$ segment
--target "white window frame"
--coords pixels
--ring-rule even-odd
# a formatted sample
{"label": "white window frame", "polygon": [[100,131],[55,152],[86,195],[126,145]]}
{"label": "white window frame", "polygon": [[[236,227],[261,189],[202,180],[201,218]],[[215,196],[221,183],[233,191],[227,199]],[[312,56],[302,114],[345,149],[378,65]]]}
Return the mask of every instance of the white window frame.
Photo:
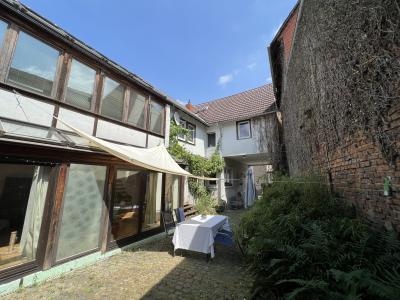
{"label": "white window frame", "polygon": [[[187,135],[186,137],[187,143],[195,145],[196,133],[196,126],[194,124],[187,122],[186,127],[189,131],[188,137]],[[190,136],[192,140],[189,140]]]}
{"label": "white window frame", "polygon": [[[181,119],[180,122],[180,126],[190,131],[187,135],[178,135],[178,140],[188,143],[192,145],[195,145],[196,137],[196,125],[183,119]],[[193,140],[189,140],[189,136],[188,135],[190,135],[191,135]]]}
{"label": "white window frame", "polygon": [[[178,136],[178,140],[183,141],[185,142],[187,138],[188,137],[184,134],[179,134]],[[181,127],[186,129],[187,122],[186,121],[186,120],[181,119],[180,122],[180,124],[179,124]]]}
{"label": "white window frame", "polygon": [[[253,138],[252,137],[251,120],[242,120],[244,121],[239,121],[236,123],[237,137],[238,140],[247,139]],[[241,136],[239,127],[243,124],[248,124],[249,128],[249,135],[245,136]]]}
{"label": "white window frame", "polygon": [[[208,132],[207,135],[207,146],[208,148],[212,148],[216,147],[216,133],[214,132]],[[209,143],[209,135],[210,135],[213,134],[215,138],[213,139],[215,139],[214,142],[214,146],[210,146]]]}

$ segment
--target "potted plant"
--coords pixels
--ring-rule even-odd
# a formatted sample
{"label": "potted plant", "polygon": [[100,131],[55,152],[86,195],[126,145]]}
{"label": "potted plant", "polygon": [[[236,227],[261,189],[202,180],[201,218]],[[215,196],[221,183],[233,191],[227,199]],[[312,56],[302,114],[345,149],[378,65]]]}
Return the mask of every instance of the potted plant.
{"label": "potted plant", "polygon": [[218,203],[215,208],[215,209],[217,213],[221,213],[225,211],[226,202],[221,199],[219,199]]}

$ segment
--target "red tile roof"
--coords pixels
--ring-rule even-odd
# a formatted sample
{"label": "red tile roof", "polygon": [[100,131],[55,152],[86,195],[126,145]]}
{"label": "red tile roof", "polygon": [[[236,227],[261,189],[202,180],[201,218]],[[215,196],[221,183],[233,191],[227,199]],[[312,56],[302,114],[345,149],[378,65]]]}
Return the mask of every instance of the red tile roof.
{"label": "red tile roof", "polygon": [[244,119],[261,115],[275,110],[275,99],[273,91],[273,84],[268,84],[230,96],[197,105],[195,112],[198,116],[210,124],[225,121],[230,121]]}

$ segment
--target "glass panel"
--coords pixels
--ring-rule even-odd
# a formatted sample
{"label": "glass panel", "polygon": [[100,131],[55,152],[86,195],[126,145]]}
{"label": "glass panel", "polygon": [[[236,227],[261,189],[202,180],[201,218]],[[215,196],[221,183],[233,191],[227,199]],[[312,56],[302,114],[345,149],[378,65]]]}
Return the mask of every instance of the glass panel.
{"label": "glass panel", "polygon": [[96,71],[89,67],[75,60],[72,60],[71,70],[69,78],[68,83],[66,94],[66,102],[77,106],[86,109],[91,109],[91,102],[94,88]]}
{"label": "glass panel", "polygon": [[161,196],[162,192],[161,187],[162,189],[162,173],[155,173],[153,172],[149,174],[148,180],[146,196],[145,201],[143,207],[144,215],[142,227],[142,231],[145,231],[160,227]]}
{"label": "glass panel", "polygon": [[215,147],[216,140],[216,136],[215,133],[209,133],[208,136],[208,147]]}
{"label": "glass panel", "polygon": [[146,95],[138,92],[134,90],[131,90],[129,107],[128,116],[128,122],[137,126],[144,128],[145,117],[145,113]]}
{"label": "glass panel", "polygon": [[93,145],[86,139],[77,135],[73,134],[74,133],[61,132],[63,136],[63,137],[67,137],[64,139],[68,139],[70,140],[78,146],[88,147],[93,148],[97,148],[97,147]]}
{"label": "glass panel", "polygon": [[7,23],[1,20],[0,21],[0,48],[2,45],[2,41],[3,43],[4,38],[8,25]]}
{"label": "glass panel", "polygon": [[39,139],[50,140],[58,142],[64,141],[57,133],[57,132],[49,128],[38,127],[33,125],[29,125],[10,121],[1,120],[2,124],[4,130],[6,135],[19,136],[25,138],[30,138]]}
{"label": "glass panel", "polygon": [[[187,137],[187,135],[183,133],[181,133],[178,135],[178,139],[184,141],[186,141]],[[181,119],[180,121],[180,125],[182,128],[186,128],[186,121]]]}
{"label": "glass panel", "polygon": [[250,123],[248,122],[241,122],[243,123],[238,123],[239,129],[239,138],[249,138],[251,136],[250,131]]}
{"label": "glass panel", "polygon": [[163,118],[164,106],[156,102],[152,101],[151,103],[151,107],[150,126],[150,130],[157,133],[162,134],[163,124]]}
{"label": "glass panel", "polygon": [[143,171],[138,171],[118,170],[114,187],[113,202],[112,227],[112,239],[116,240],[137,234],[139,230],[139,217],[140,205],[144,202],[146,187],[146,183],[147,173]]}
{"label": "glass panel", "polygon": [[63,208],[61,221],[59,239],[56,257],[57,261],[69,257],[79,254],[83,252],[95,249],[99,246],[100,229],[103,197],[106,174],[106,167],[89,165],[71,164],[65,189],[63,203]]}
{"label": "glass panel", "polygon": [[166,211],[170,210],[171,211],[176,208],[180,207],[180,183],[179,176],[169,174],[165,174],[166,178],[165,183],[165,199]]}
{"label": "glass panel", "polygon": [[195,126],[191,124],[187,124],[187,128],[189,131],[187,138],[187,141],[190,143],[194,143],[195,141],[195,132],[196,128]]}
{"label": "glass panel", "polygon": [[15,52],[9,72],[7,81],[29,90],[50,96],[56,71],[59,52],[46,44],[38,40],[23,32],[20,32]]}
{"label": "glass panel", "polygon": [[118,120],[122,120],[123,113],[124,95],[125,90],[124,86],[115,81],[105,77],[104,84],[101,113],[105,116],[107,116]]}
{"label": "glass panel", "polygon": [[0,269],[3,269],[35,260],[37,252],[39,238],[48,185],[49,181],[50,167],[28,165],[0,164]]}

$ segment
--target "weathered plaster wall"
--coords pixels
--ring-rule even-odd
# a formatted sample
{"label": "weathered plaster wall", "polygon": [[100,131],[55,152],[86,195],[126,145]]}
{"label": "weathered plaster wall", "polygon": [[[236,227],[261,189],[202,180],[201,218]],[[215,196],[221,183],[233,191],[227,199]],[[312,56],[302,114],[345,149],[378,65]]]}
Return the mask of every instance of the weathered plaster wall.
{"label": "weathered plaster wall", "polygon": [[[257,117],[251,119],[252,137],[248,139],[237,140],[236,123],[235,121],[225,122],[213,125],[208,128],[206,132],[216,132],[216,141],[221,143],[221,147],[220,150],[223,157],[246,155],[262,153],[267,153],[266,158],[273,161],[278,152],[277,144],[278,132],[276,115],[273,113]],[[206,148],[207,155],[211,155],[216,148]]]}
{"label": "weathered plaster wall", "polygon": [[[392,224],[400,230],[400,157],[400,82],[399,78],[400,64],[400,13],[398,1],[388,0],[355,2],[344,0],[304,0],[293,44],[293,48],[286,75],[281,104],[283,120],[284,137],[290,174],[297,175],[311,171],[321,172],[334,190],[353,202],[359,210],[371,220],[388,226]],[[383,182],[385,176],[391,176],[392,192],[390,196],[383,196]]]}

